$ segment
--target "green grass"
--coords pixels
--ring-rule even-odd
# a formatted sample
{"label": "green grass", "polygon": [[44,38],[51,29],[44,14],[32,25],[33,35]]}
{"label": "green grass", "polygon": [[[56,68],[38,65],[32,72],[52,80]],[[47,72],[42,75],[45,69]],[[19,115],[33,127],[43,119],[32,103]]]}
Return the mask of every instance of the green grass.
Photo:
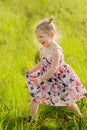
{"label": "green grass", "polygon": [[38,57],[38,51],[39,45],[34,32],[35,27],[38,22],[42,19],[47,18],[53,15],[55,16],[55,23],[61,31],[63,38],[60,44],[63,48],[66,62],[69,63],[79,76],[85,87],[87,90],[87,75],[86,77],[87,71],[87,28],[87,0],[57,0],[33,0],[35,1],[29,0],[17,0],[19,1],[11,0],[4,0],[0,2],[0,130],[87,130],[87,98],[82,99],[78,104],[82,112],[85,116],[81,119],[77,118],[74,114],[65,107],[52,107],[40,105],[39,110],[35,118],[30,123],[24,122],[22,118],[19,118],[19,116],[29,116],[30,106],[29,104],[30,100],[30,96],[27,89],[25,81],[25,76],[24,74],[26,70],[34,66]]}

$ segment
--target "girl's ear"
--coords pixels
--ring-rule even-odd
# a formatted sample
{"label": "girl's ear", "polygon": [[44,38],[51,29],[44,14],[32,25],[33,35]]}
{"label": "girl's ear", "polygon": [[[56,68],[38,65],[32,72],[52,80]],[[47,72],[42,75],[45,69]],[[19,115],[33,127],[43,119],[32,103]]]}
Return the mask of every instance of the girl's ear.
{"label": "girl's ear", "polygon": [[55,33],[53,32],[55,31],[51,31],[50,36],[52,38],[53,38]]}

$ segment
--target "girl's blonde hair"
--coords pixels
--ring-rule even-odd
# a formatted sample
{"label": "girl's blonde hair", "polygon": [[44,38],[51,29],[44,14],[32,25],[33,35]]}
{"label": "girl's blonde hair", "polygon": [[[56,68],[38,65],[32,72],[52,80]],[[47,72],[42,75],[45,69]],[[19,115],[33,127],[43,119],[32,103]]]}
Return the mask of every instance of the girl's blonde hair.
{"label": "girl's blonde hair", "polygon": [[56,32],[55,25],[53,23],[54,17],[52,17],[46,20],[41,21],[36,27],[35,31],[36,33],[38,29],[43,31],[48,34],[50,34],[51,30],[52,31]]}

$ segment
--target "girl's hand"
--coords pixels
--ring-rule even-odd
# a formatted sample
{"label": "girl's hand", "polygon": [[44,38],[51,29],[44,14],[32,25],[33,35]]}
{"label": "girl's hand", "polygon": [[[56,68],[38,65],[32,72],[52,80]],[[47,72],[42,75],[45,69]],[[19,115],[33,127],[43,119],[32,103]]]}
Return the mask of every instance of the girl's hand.
{"label": "girl's hand", "polygon": [[32,70],[28,70],[24,73],[27,75],[31,74],[32,72]]}
{"label": "girl's hand", "polygon": [[41,79],[39,78],[33,78],[29,80],[32,81],[37,85],[39,85],[41,83]]}

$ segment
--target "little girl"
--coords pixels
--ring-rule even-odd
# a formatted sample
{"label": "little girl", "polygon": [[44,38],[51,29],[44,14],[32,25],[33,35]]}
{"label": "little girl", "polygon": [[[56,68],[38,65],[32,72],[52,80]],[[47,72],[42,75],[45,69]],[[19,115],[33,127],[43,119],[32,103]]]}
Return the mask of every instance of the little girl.
{"label": "little girl", "polygon": [[40,104],[44,104],[52,106],[65,106],[72,110],[72,111],[76,113],[80,116],[82,116],[77,104],[75,103],[78,101],[86,95],[86,91],[83,85],[76,74],[68,64],[64,62],[64,54],[62,48],[56,43],[55,38],[56,34],[56,30],[54,25],[52,21],[53,21],[53,17],[49,19],[41,22],[36,26],[36,28],[35,32],[39,42],[42,45],[40,49],[40,56],[41,60],[40,61],[37,65],[30,70],[26,71],[26,80],[27,84],[31,97],[31,108],[30,115],[28,119],[30,120],[35,114],[37,111],[39,103]]}

